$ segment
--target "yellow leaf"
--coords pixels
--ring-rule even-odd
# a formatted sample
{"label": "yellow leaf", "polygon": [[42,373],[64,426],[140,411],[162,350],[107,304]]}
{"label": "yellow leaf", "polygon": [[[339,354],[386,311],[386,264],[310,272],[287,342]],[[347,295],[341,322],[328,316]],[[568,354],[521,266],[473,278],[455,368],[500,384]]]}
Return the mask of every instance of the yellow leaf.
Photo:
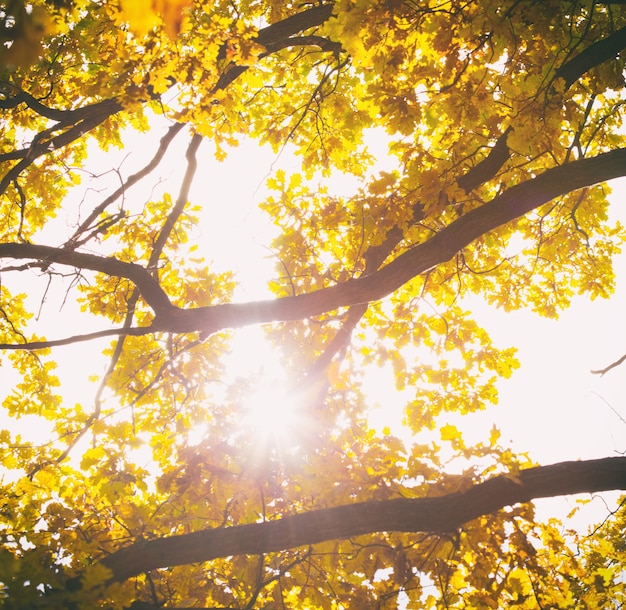
{"label": "yellow leaf", "polygon": [[501,431],[497,428],[495,424],[494,424],[491,429],[489,441],[490,446],[493,447],[495,446],[501,435]]}
{"label": "yellow leaf", "polygon": [[462,434],[456,426],[449,424],[447,424],[441,427],[440,432],[441,440],[446,441],[450,441],[459,440],[462,438]]}

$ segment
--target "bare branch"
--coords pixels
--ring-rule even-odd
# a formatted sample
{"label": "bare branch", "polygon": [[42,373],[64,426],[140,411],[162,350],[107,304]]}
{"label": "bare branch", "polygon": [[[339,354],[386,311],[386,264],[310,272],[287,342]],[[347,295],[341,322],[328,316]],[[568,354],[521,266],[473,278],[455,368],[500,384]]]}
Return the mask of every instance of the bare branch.
{"label": "bare branch", "polygon": [[603,369],[589,371],[593,374],[597,374],[602,376],[612,369],[622,364],[626,359],[626,353],[623,356]]}
{"label": "bare branch", "polygon": [[127,278],[137,286],[142,296],[153,310],[164,314],[173,308],[166,293],[159,284],[144,267],[134,263],[128,263],[112,257],[105,257],[49,246],[20,243],[5,243],[0,245],[0,258],[29,259],[72,266],[78,268],[104,273],[111,276]]}
{"label": "bare branch", "polygon": [[80,239],[81,235],[90,229],[92,224],[106,209],[110,205],[125,193],[125,191],[145,177],[156,168],[163,158],[171,142],[184,126],[182,123],[174,123],[167,131],[160,141],[158,149],[152,158],[141,170],[130,176],[120,187],[97,206],[81,224],[70,239],[65,243],[64,247],[69,248],[74,248],[84,244],[88,239]]}
{"label": "bare branch", "polygon": [[187,167],[182,183],[177,200],[161,229],[153,247],[148,265],[148,269],[153,269],[157,264],[169,236],[188,202],[188,196],[197,168],[197,164],[196,153],[202,141],[202,136],[195,133],[192,137],[186,153]]}
{"label": "bare branch", "polygon": [[26,341],[21,344],[12,344],[0,343],[0,350],[27,350],[32,351],[40,349],[63,346],[96,339],[109,336],[139,336],[149,334],[153,332],[152,327],[138,327],[134,328],[120,328],[108,329],[91,333],[76,335],[56,340],[50,340],[34,341],[30,342]]}
{"label": "bare branch", "polygon": [[[141,293],[137,284],[127,300],[127,310],[122,328],[108,333],[104,330],[101,334],[114,334],[119,337],[116,343],[106,371],[102,377],[95,395],[93,412],[80,430],[76,431],[72,439],[57,459],[59,463],[65,459],[83,436],[100,417],[104,392],[123,352],[126,337],[131,335],[135,336],[148,334],[152,332],[151,327],[137,328],[132,327],[137,303]],[[158,279],[156,270],[157,264],[168,237],[188,201],[189,192],[197,166],[196,153],[203,138],[196,133],[192,138],[187,150],[186,156],[188,165],[181,187],[177,201],[167,218],[158,236],[151,253],[148,265],[157,283]],[[171,141],[181,128],[182,124],[176,124],[168,131],[161,141],[160,147],[152,161],[137,174],[132,177],[138,180],[141,174],[148,173],[147,168],[152,164],[156,165],[165,152]],[[62,345],[80,340],[87,340],[87,336],[54,342],[47,342]]]}

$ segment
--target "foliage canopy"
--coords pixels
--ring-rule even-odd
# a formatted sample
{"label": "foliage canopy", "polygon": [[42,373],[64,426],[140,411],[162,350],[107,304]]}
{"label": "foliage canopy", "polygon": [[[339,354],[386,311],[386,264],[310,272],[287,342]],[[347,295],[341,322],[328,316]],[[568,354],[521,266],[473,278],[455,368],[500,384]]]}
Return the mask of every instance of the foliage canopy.
{"label": "foliage canopy", "polygon": [[[527,307],[553,317],[577,294],[609,297],[615,285],[611,262],[624,240],[624,227],[608,221],[606,181],[626,174],[623,124],[626,49],[626,3],[589,0],[343,0],[315,2],[156,0],[148,2],[11,0],[0,5],[0,322],[1,374],[16,381],[3,396],[0,599],[6,608],[392,608],[403,602],[408,608],[619,608],[624,604],[624,509],[591,536],[565,535],[559,522],[536,523],[531,498],[626,488],[626,457],[539,467],[500,444],[497,428],[479,445],[467,446],[459,429],[441,418],[446,413],[468,414],[498,400],[494,383],[517,368],[514,349],[497,347],[461,304],[470,293],[507,310]],[[241,300],[235,269],[207,259],[199,246],[197,223],[220,224],[225,203],[190,201],[190,191],[198,173],[202,151],[211,147],[218,161],[248,138],[298,157],[300,170],[273,172],[261,210],[273,225],[271,299]],[[287,374],[287,410],[279,411],[281,388],[273,387],[261,418],[250,418],[249,398],[260,378],[234,377],[229,368],[240,327],[262,325]],[[390,364],[403,397],[410,440],[369,427],[362,379],[381,364]],[[57,369],[67,345],[85,355],[74,374],[94,381],[76,397]],[[104,152],[138,147],[143,167],[103,172]],[[180,182],[177,193],[161,187],[155,173],[164,162],[172,164]],[[49,440],[37,443],[17,432],[20,421],[50,427]],[[332,177],[345,173],[358,184],[350,196],[334,194]],[[146,149],[141,138],[158,131],[157,149]],[[54,307],[60,302],[69,314],[60,325]],[[184,138],[184,161],[171,152]],[[374,167],[387,146],[385,172]]]}

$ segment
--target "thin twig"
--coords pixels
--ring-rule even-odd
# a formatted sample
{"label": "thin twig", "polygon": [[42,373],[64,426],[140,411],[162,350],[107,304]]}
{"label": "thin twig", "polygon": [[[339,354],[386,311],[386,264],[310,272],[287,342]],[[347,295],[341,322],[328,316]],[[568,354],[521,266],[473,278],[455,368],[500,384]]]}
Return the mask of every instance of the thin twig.
{"label": "thin twig", "polygon": [[57,347],[96,339],[109,336],[141,336],[155,332],[151,326],[145,327],[119,328],[110,329],[72,336],[57,340],[27,341],[18,344],[0,343],[0,350],[23,350],[32,351],[54,347]]}
{"label": "thin twig", "polygon": [[602,376],[612,369],[622,364],[626,359],[626,353],[623,356],[603,369],[589,371],[593,374],[597,374]]}

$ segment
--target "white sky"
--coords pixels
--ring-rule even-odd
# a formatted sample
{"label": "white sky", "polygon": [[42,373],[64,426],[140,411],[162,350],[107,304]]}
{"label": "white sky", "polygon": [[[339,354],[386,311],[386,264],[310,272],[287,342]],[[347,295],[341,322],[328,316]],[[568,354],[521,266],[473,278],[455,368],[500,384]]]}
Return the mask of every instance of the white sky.
{"label": "white sky", "polygon": [[[626,425],[613,410],[626,419],[626,364],[611,371],[603,377],[589,374],[591,369],[603,368],[626,352],[626,253],[617,259],[617,291],[611,299],[592,302],[581,296],[556,320],[548,320],[526,311],[507,313],[484,306],[476,308],[476,316],[500,347],[516,346],[522,366],[510,379],[500,381],[500,404],[481,413],[463,417],[454,422],[465,434],[467,440],[485,441],[494,422],[501,428],[503,444],[510,440],[516,452],[530,452],[532,458],[543,464],[566,460],[609,456],[626,451]],[[203,206],[208,218],[218,219],[203,225],[194,236],[202,245],[208,259],[220,257],[225,265],[238,271],[241,284],[236,298],[243,301],[271,296],[263,283],[275,265],[265,247],[271,233],[255,206],[265,197],[263,182],[275,165],[299,169],[286,153],[278,158],[269,151],[260,153],[255,145],[233,149],[225,163],[215,163],[207,145],[203,145],[201,162],[190,200]],[[77,380],[76,369],[84,370],[85,354],[98,354],[108,340],[57,349],[55,355],[62,360],[64,377],[71,380],[78,399],[82,392],[94,393],[95,386]],[[169,182],[165,186],[176,196],[180,177],[176,177],[176,159],[184,159],[183,137],[178,147],[168,153],[168,161],[154,174]],[[131,146],[127,151],[130,155],[122,165],[124,175],[129,175],[145,162],[144,155],[153,153],[161,132],[151,133],[137,153]],[[371,375],[373,401],[384,402],[384,414],[391,424],[402,415],[390,413],[388,397],[393,383],[387,388],[384,375]],[[613,181],[612,213],[626,224],[626,180]],[[247,349],[244,366],[254,370],[267,356],[259,351],[257,361]],[[336,188],[349,194],[356,184],[352,179],[347,179]],[[48,338],[58,338],[66,335],[63,326],[55,324]],[[0,371],[3,386],[11,380],[4,366]],[[139,188],[130,190],[128,197],[146,197]],[[90,197],[92,206],[103,197],[94,193]],[[94,328],[103,328],[107,323],[100,319]],[[85,371],[85,375],[104,370],[104,362],[100,369]],[[83,332],[74,325],[70,333]],[[39,297],[33,292],[33,303]],[[376,420],[380,424],[378,410]]]}
{"label": "white sky", "polygon": [[[494,421],[502,431],[501,443],[509,443],[517,452],[529,452],[531,458],[542,464],[571,460],[606,457],[626,451],[626,425],[619,417],[626,419],[626,363],[601,377],[590,373],[592,369],[603,368],[626,352],[626,251],[615,260],[616,290],[611,299],[590,301],[587,297],[575,297],[570,308],[564,311],[557,320],[543,318],[529,311],[504,312],[475,301],[475,317],[488,331],[496,344],[502,347],[516,346],[521,366],[512,377],[499,381],[500,403],[481,413],[449,419],[463,431],[467,441],[486,441]],[[231,261],[240,258],[242,287],[238,292],[239,299],[245,300],[269,296],[260,278],[260,269],[271,271],[273,264],[262,245],[268,236],[254,206],[264,198],[262,183],[274,163],[278,166],[291,164],[288,154],[278,159],[267,152],[262,154],[246,147],[231,151],[229,159],[204,175],[203,190],[209,215],[215,207],[229,206],[224,211],[224,222],[211,233],[211,239],[219,250],[233,249]],[[371,373],[369,386],[374,400],[381,405],[373,414],[377,426],[401,421],[402,413],[390,413],[390,394],[394,391],[392,377]],[[612,182],[611,216],[626,225],[626,178]],[[572,498],[556,501],[541,501],[546,516],[554,512],[566,514],[574,503]],[[588,518],[594,520],[606,512],[603,500],[597,498],[587,510]],[[348,178],[337,189],[346,193],[351,193],[355,183]],[[255,247],[249,251],[241,247],[244,234]],[[617,498],[616,494],[602,494],[607,500]],[[581,514],[580,524],[587,520]]]}
{"label": "white sky", "polygon": [[[516,346],[522,366],[508,379],[500,382],[500,404],[484,416],[489,418],[496,416],[503,431],[503,440],[510,438],[521,452],[529,450],[543,463],[568,459],[604,457],[616,451],[626,451],[626,426],[604,401],[626,418],[626,364],[611,371],[603,377],[591,374],[589,370],[603,368],[626,352],[626,252],[615,260],[617,289],[611,299],[590,301],[587,297],[574,297],[572,307],[563,312],[557,320],[543,318],[529,311],[506,312],[485,305],[476,300],[475,316],[501,347]],[[238,261],[242,284],[237,297],[242,300],[268,297],[259,269],[271,271],[273,262],[263,244],[269,234],[254,207],[263,197],[262,183],[276,157],[250,152],[244,148],[232,150],[230,159],[206,172],[199,188],[205,195],[208,215],[218,206],[221,222],[208,234],[201,235],[221,252],[232,251],[225,259]],[[626,224],[626,178],[612,182],[611,215]],[[347,189],[353,184],[347,178],[339,190]],[[488,437],[490,422],[481,437]],[[246,238],[251,249],[242,247]],[[472,422],[463,418],[465,428]]]}

